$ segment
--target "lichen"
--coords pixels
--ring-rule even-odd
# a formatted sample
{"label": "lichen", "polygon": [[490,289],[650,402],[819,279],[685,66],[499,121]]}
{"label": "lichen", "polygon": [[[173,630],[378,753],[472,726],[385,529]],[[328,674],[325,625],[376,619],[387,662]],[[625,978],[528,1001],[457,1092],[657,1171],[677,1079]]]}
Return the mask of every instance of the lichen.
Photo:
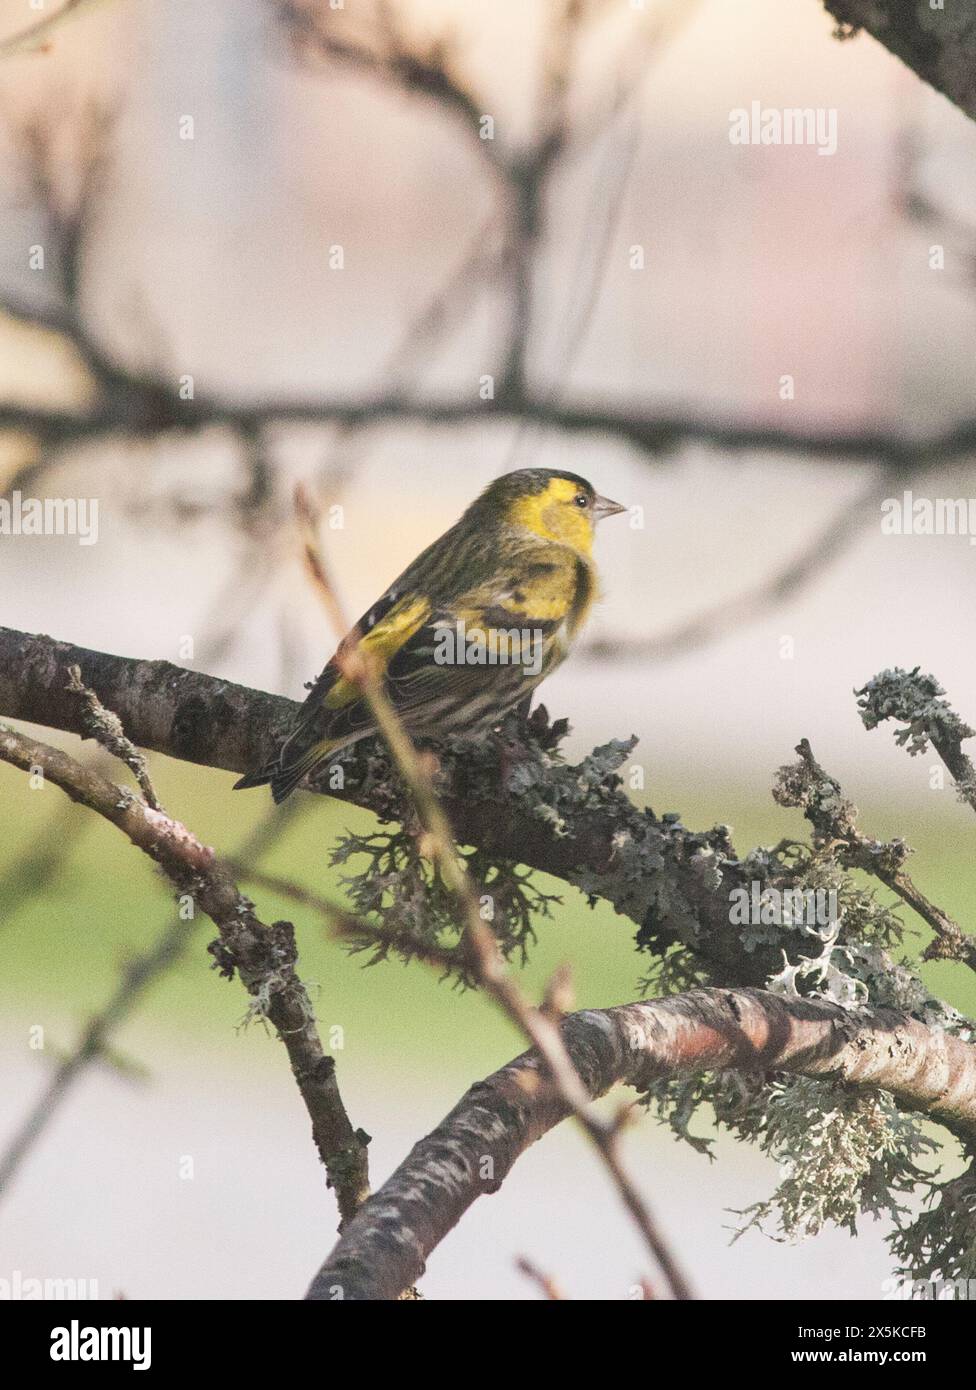
{"label": "lichen", "polygon": [[976,735],[955,713],[944,698],[945,690],[931,674],[920,674],[920,667],[908,671],[898,668],[887,669],[874,677],[855,693],[861,718],[866,729],[871,730],[890,718],[906,726],[894,734],[898,745],[907,746],[910,756],[924,754],[931,740],[936,743],[956,743]]}
{"label": "lichen", "polygon": [[776,1078],[735,1124],[741,1138],[751,1138],[780,1165],[780,1182],[771,1197],[736,1214],[747,1218],[736,1235],[757,1227],[778,1240],[797,1241],[817,1234],[829,1223],[856,1233],[859,1216],[887,1217],[897,1224],[907,1210],[899,1200],[929,1178],[916,1160],[938,1146],[922,1133],[916,1120],[900,1112],[888,1092],[856,1093],[834,1082],[801,1077]]}
{"label": "lichen", "polygon": [[962,1174],[942,1184],[930,1183],[926,1199],[929,1209],[924,1211],[912,1222],[897,1229],[890,1240],[891,1249],[898,1262],[897,1273],[908,1278],[954,1283],[961,1280],[963,1297],[972,1297],[972,1281],[976,1284],[976,1168],[972,1163]]}

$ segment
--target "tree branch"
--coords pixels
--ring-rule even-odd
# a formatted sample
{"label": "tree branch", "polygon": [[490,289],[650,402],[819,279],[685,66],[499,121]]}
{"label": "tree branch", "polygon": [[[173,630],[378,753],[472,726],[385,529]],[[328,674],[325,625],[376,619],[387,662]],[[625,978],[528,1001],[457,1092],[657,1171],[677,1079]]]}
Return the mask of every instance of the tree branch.
{"label": "tree branch", "polygon": [[[692,947],[716,984],[761,985],[782,965],[780,951],[761,947],[747,951],[729,923],[729,889],[736,883],[735,858],[726,826],[700,833],[633,805],[612,776],[592,787],[592,773],[552,760],[546,771],[546,803],[533,804],[509,791],[501,765],[443,760],[446,784],[438,789],[457,841],[566,879],[609,902],[663,945],[681,941]],[[240,773],[271,760],[299,709],[296,703],[164,662],[132,660],[0,627],[0,715],[86,735],[78,698],[65,689],[64,671],[67,665],[79,665],[84,682],[118,715],[134,744],[197,764]],[[355,803],[386,819],[403,819],[402,789],[393,786],[375,742],[364,742],[343,761],[344,787],[331,787],[327,768],[312,788]],[[715,882],[709,869],[727,860],[729,873]]]}
{"label": "tree branch", "polygon": [[964,418],[942,430],[918,436],[871,426],[849,430],[787,425],[771,420],[741,419],[662,403],[651,410],[594,400],[565,404],[552,398],[552,392],[508,388],[489,403],[477,397],[410,397],[398,392],[346,399],[279,397],[238,401],[197,392],[193,400],[183,400],[167,385],[119,371],[116,385],[100,380],[101,393],[94,409],[87,413],[9,402],[0,404],[0,425],[34,434],[54,446],[120,434],[134,440],[151,438],[168,429],[194,434],[216,426],[239,431],[286,424],[331,424],[354,430],[396,424],[423,424],[433,429],[494,422],[537,424],[567,435],[616,439],[653,459],[695,442],[726,454],[756,452],[805,457],[806,461],[882,462],[908,471],[965,460],[976,447],[976,418]]}
{"label": "tree branch", "polygon": [[[893,1093],[900,1106],[935,1117],[965,1139],[976,1138],[976,1048],[893,1010],[850,1011],[824,1002],[792,1000],[758,991],[699,990],[673,998],[572,1014],[561,1025],[567,1049],[592,1098],[621,1083],[643,1090],[660,1077],[732,1069],[756,1072],[787,1071],[810,1076],[839,1078],[857,1088],[882,1088]],[[497,1191],[520,1154],[568,1115],[568,1104],[551,1086],[539,1085],[541,1058],[529,1051],[471,1088],[439,1126],[413,1148],[406,1160],[358,1213],[311,1284],[307,1298],[326,1301],[394,1299],[423,1273],[427,1257],[479,1196]]]}
{"label": "tree branch", "polygon": [[[184,825],[59,750],[0,726],[0,758],[28,773],[40,773],[74,800],[82,803],[121,829],[131,842],[157,862],[181,894],[189,895],[217,926],[220,937],[210,948],[221,973],[230,978],[236,970],[254,1000],[253,1012],[270,1020],[286,1048],[294,1076],[309,1115],[317,1149],[336,1194],[342,1221],[349,1220],[368,1190],[366,1135],[351,1126],[338,1090],[334,1060],[322,1049],[310,1000],[296,970],[297,952],[292,924],[281,921],[269,927],[258,919],[250,902],[239,893],[228,871]],[[65,689],[85,720],[87,712],[74,689]]]}
{"label": "tree branch", "polygon": [[976,20],[971,7],[964,4],[936,8],[927,0],[825,0],[825,8],[843,27],[840,37],[850,37],[862,28],[915,72],[917,76],[944,95],[971,118],[976,118]]}
{"label": "tree branch", "polygon": [[782,768],[774,795],[779,804],[800,807],[813,828],[815,845],[842,848],[841,861],[846,867],[857,868],[872,875],[893,891],[931,927],[936,936],[924,953],[926,959],[957,959],[976,971],[976,937],[966,933],[945,911],[926,898],[902,867],[912,850],[902,839],[880,842],[862,834],[857,827],[857,812],[853,804],[842,796],[840,784],[818,764],[806,739],[795,747],[800,759],[797,764]]}

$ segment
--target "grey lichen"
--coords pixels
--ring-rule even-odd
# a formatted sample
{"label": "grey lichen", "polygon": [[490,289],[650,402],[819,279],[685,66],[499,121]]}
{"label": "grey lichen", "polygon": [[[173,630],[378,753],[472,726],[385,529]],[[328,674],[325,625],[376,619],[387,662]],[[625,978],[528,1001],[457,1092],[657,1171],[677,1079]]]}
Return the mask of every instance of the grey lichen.
{"label": "grey lichen", "polygon": [[[969,1022],[929,992],[911,966],[892,957],[905,935],[901,918],[859,880],[864,863],[890,874],[900,870],[910,851],[904,840],[871,841],[856,831],[857,810],[801,743],[799,761],[779,769],[773,794],[781,805],[802,808],[813,829],[810,843],[789,839],[737,856],[727,825],[694,833],[674,813],[657,816],[632,804],[619,773],[634,749],[634,740],[611,740],[572,767],[560,755],[566,721],[551,724],[541,708],[528,721],[510,715],[494,740],[451,744],[438,752],[442,779],[455,798],[516,806],[521,817],[546,827],[559,839],[576,839],[590,819],[611,820],[614,830],[603,858],[561,871],[594,904],[599,898],[641,924],[636,943],[652,960],[642,985],[660,995],[715,981],[716,968],[742,975],[752,961],[753,982],[796,996],[823,998],[851,1009],[867,1003],[899,1009],[929,1025],[971,1038]],[[833,1080],[729,1072],[718,1075],[672,1078],[655,1082],[642,1099],[680,1138],[706,1153],[708,1115],[741,1141],[757,1144],[781,1164],[781,1180],[771,1198],[744,1213],[746,1227],[770,1229],[777,1239],[799,1239],[832,1222],[852,1231],[863,1214],[885,1215],[902,1231],[904,1195],[932,1179],[917,1162],[933,1145],[885,1092],[856,1094]],[[361,943],[373,962],[393,952],[407,960],[432,944],[442,951],[460,939],[456,904],[423,854],[400,790],[379,749],[366,749],[349,771],[370,777],[373,790],[405,828],[344,837],[333,853],[334,862],[358,867],[345,881],[355,909],[384,924],[388,941]],[[529,872],[483,849],[463,852],[504,955],[524,960],[538,923],[554,902]],[[940,689],[915,673],[885,673],[862,692],[864,718],[912,716],[903,740],[929,736],[935,727],[959,739],[969,733],[940,700]],[[829,897],[833,911],[828,921],[812,923],[764,911],[788,893]],[[746,892],[760,910],[739,923],[731,912],[734,895]],[[453,977],[468,984],[460,966]]]}
{"label": "grey lichen", "polygon": [[892,1251],[899,1263],[897,1272],[907,1278],[935,1281],[949,1287],[942,1296],[972,1299],[976,1290],[976,1166],[972,1162],[964,1172],[946,1183],[929,1185],[928,1208],[915,1221],[896,1230],[890,1241]]}
{"label": "grey lichen", "polygon": [[894,735],[899,745],[906,746],[911,756],[925,753],[931,740],[937,744],[952,744],[976,736],[971,728],[963,722],[944,699],[945,691],[932,674],[920,674],[920,667],[908,671],[898,668],[887,669],[874,677],[855,693],[862,721],[866,729],[871,730],[890,718],[905,725]]}
{"label": "grey lichen", "polygon": [[[453,950],[461,938],[461,923],[456,900],[442,880],[433,863],[422,854],[417,837],[402,829],[363,835],[346,833],[332,851],[332,863],[343,865],[364,856],[367,865],[342,880],[356,912],[383,927],[387,940],[352,940],[350,948],[354,953],[368,951],[370,965],[396,954],[406,961],[423,954],[431,947],[440,952]],[[535,940],[535,921],[550,915],[552,905],[562,900],[544,891],[529,872],[510,862],[496,860],[476,849],[462,855],[478,892],[483,919],[490,924],[505,956],[517,955],[524,964],[530,944]],[[469,983],[459,961],[458,982]]]}

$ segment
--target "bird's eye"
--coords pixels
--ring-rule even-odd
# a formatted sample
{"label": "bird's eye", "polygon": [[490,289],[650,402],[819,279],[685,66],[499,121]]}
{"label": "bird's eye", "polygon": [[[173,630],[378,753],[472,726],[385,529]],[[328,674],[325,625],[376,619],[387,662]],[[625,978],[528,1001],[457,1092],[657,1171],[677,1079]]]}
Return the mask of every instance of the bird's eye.
{"label": "bird's eye", "polygon": [[589,504],[589,499],[586,494],[579,493],[573,498],[576,506],[583,508],[587,507]]}

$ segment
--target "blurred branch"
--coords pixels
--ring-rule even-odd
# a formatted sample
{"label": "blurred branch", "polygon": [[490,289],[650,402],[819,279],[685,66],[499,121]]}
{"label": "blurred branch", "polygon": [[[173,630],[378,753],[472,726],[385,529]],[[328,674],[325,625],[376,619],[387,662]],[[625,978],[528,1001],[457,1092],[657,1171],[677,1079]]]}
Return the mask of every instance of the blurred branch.
{"label": "blurred branch", "polygon": [[[643,1092],[659,1078],[731,1069],[756,1073],[778,1071],[840,1079],[855,1088],[891,1090],[901,1106],[933,1117],[971,1140],[976,1134],[976,1048],[897,1011],[885,1009],[848,1010],[822,1001],[789,999],[759,991],[697,990],[677,997],[573,1014],[560,1023],[565,1046],[590,1096],[596,1097],[623,1083]],[[533,1050],[473,1086],[439,1126],[415,1146],[407,1158],[345,1228],[337,1246],[310,1284],[308,1299],[393,1300],[423,1272],[426,1259],[478,1197],[497,1191],[520,1154],[569,1114],[565,1099],[551,1088],[538,1085],[542,1058]]]}
{"label": "blurred branch", "polygon": [[563,1301],[564,1297],[558,1284],[554,1278],[542,1270],[526,1257],[522,1256],[517,1260],[516,1265],[519,1271],[536,1286],[542,1295],[549,1301]]}
{"label": "blurred branch", "polygon": [[57,121],[49,111],[26,120],[13,132],[27,187],[42,221],[45,277],[49,271],[55,288],[43,298],[12,285],[0,287],[0,311],[19,321],[58,334],[72,347],[89,373],[96,400],[91,412],[0,405],[0,423],[10,423],[35,435],[42,449],[76,443],[100,434],[125,433],[144,438],[180,421],[178,391],[124,365],[100,343],[87,325],[82,303],[82,276],[85,245],[98,201],[103,196],[110,159],[110,139],[118,114],[114,107],[89,103],[77,118],[74,131],[74,166],[71,179],[60,175],[55,156]]}
{"label": "blurred branch", "polygon": [[[543,49],[539,131],[523,148],[479,136],[484,103],[461,76],[455,46],[449,38],[426,41],[409,37],[389,4],[374,9],[375,28],[367,38],[351,33],[346,16],[297,0],[274,0],[273,10],[302,53],[352,66],[444,105],[462,116],[502,191],[500,250],[491,262],[504,273],[512,301],[511,317],[496,376],[495,399],[425,396],[386,386],[350,399],[272,397],[242,400],[212,395],[198,385],[193,399],[182,399],[176,384],[158,368],[141,370],[124,363],[90,331],[79,308],[79,276],[84,237],[103,184],[113,113],[91,109],[85,120],[78,156],[79,174],[74,200],[66,200],[52,169],[50,129],[38,118],[19,133],[29,183],[48,224],[48,241],[59,276],[59,296],[43,301],[11,285],[0,291],[0,306],[16,317],[59,334],[72,344],[90,371],[96,395],[92,408],[76,410],[10,401],[0,404],[0,426],[31,434],[44,451],[119,435],[137,441],[176,431],[190,435],[218,426],[252,443],[272,426],[294,424],[333,425],[346,432],[397,423],[450,428],[496,420],[573,435],[613,438],[652,460],[694,443],[726,453],[763,452],[826,460],[876,461],[906,471],[968,457],[976,448],[976,419],[965,420],[925,437],[869,427],[850,431],[751,418],[738,420],[694,408],[587,401],[561,402],[526,382],[525,356],[532,333],[532,261],[541,231],[548,182],[573,138],[569,97],[581,27],[600,17],[602,6],[567,1],[553,7],[551,30]],[[440,322],[446,296],[470,292],[483,263],[475,249],[415,327],[423,338]],[[653,54],[695,7],[672,8],[648,36]],[[246,502],[260,495],[252,468]],[[417,341],[410,331],[396,360]],[[26,476],[36,484],[40,469],[34,463]],[[637,89],[631,84],[624,100],[631,101]]]}
{"label": "blurred branch", "polygon": [[915,72],[918,77],[944,95],[969,117],[976,119],[976,83],[972,80],[976,66],[976,31],[971,8],[966,5],[942,7],[927,0],[824,0],[825,8],[838,22],[838,38],[851,38],[862,28]]}
{"label": "blurred branch", "polygon": [[[368,1191],[366,1135],[352,1128],[338,1091],[334,1059],[323,1051],[310,999],[296,969],[297,957],[294,929],[287,921],[267,926],[257,918],[252,903],[240,894],[228,870],[184,825],[56,749],[0,726],[0,759],[36,776],[38,772],[69,795],[110,821],[160,866],[180,894],[192,900],[217,926],[220,938],[209,947],[220,972],[229,979],[236,972],[252,997],[252,1014],[270,1020],[289,1054],[292,1071],[312,1123],[313,1136],[330,1185],[335,1188],[342,1222],[348,1220]],[[77,695],[71,690],[68,695],[78,705]]]}
{"label": "blurred branch", "polygon": [[911,475],[896,467],[887,467],[854,499],[844,503],[806,545],[799,549],[788,562],[750,590],[716,604],[659,635],[646,638],[602,637],[585,642],[584,653],[591,658],[605,660],[623,656],[645,660],[666,660],[698,648],[763,616],[799,593],[823,575],[828,565],[850,549],[871,522],[879,522],[881,503]]}
{"label": "blurred branch", "polygon": [[426,44],[410,40],[400,25],[394,7],[380,0],[374,7],[375,24],[372,32],[362,37],[354,35],[340,13],[307,0],[270,0],[271,7],[297,55],[305,61],[342,65],[367,76],[392,84],[410,94],[424,96],[459,118],[462,125],[473,138],[482,156],[491,164],[496,159],[496,144],[480,137],[480,123],[487,110],[465,77],[460,75],[456,50],[445,36]]}
{"label": "blurred branch", "polygon": [[64,445],[121,433],[132,439],[147,439],[169,429],[193,434],[218,425],[237,431],[284,424],[335,424],[348,428],[382,427],[392,423],[424,424],[436,429],[496,421],[536,423],[569,436],[596,436],[619,441],[656,460],[686,445],[701,444],[726,454],[749,452],[804,456],[809,461],[879,461],[906,471],[964,460],[976,450],[976,418],[963,419],[945,429],[921,436],[871,428],[842,430],[756,421],[662,406],[646,411],[602,403],[564,405],[529,392],[503,393],[490,403],[479,399],[407,398],[398,393],[350,400],[267,398],[244,403],[198,395],[194,400],[182,400],[165,386],[124,376],[125,390],[104,390],[93,411],[83,413],[11,402],[0,403],[0,427],[22,430],[51,445]]}
{"label": "blurred branch", "polygon": [[192,925],[175,916],[160,931],[150,948],[125,965],[116,988],[105,1006],[91,1018],[71,1053],[58,1062],[56,1069],[36,1102],[0,1156],[0,1197],[8,1191],[23,1163],[52,1122],[75,1084],[86,1071],[105,1054],[111,1037],[132,1014],[151,985],[185,956],[193,938]]}
{"label": "blurred branch", "polygon": [[2,928],[7,927],[24,903],[41,894],[53,884],[64,869],[75,845],[89,825],[89,818],[83,814],[69,801],[61,806],[57,815],[51,817],[44,829],[7,868],[0,880],[0,901],[3,911]]}

